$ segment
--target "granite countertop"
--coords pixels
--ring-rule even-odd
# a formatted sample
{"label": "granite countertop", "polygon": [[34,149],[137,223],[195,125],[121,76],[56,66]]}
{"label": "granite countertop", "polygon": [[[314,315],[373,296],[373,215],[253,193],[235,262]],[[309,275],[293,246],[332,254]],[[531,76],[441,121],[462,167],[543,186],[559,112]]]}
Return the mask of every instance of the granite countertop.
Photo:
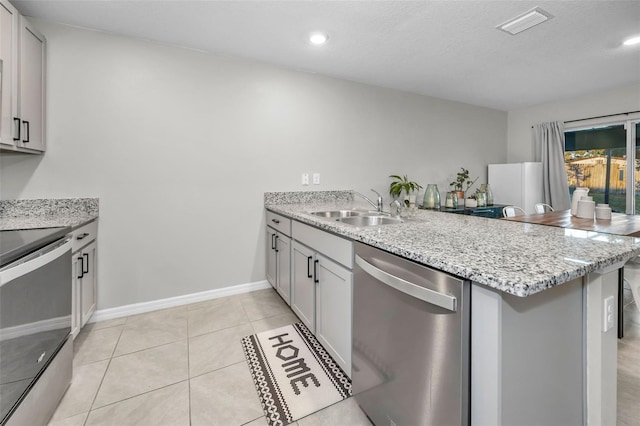
{"label": "granite countertop", "polygon": [[72,199],[43,199],[21,200],[0,200],[0,230],[30,229],[69,226],[74,229],[98,218],[98,198],[76,198]]}
{"label": "granite countertop", "polygon": [[360,228],[309,214],[313,211],[359,208],[372,209],[369,205],[346,195],[349,191],[339,191],[337,197],[332,197],[328,191],[318,201],[308,194],[298,202],[291,196],[283,197],[278,193],[265,193],[265,208],[299,221],[322,229],[378,248],[452,274],[521,297],[528,296],[603,268],[625,262],[640,253],[640,239],[609,234],[569,229],[418,209],[405,223],[374,227]]}

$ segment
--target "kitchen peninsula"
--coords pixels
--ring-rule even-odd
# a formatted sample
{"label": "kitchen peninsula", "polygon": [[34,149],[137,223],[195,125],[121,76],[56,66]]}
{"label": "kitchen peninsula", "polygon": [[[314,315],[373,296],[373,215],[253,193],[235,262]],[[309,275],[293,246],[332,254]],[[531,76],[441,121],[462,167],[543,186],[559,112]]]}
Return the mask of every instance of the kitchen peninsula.
{"label": "kitchen peninsula", "polygon": [[640,253],[640,239],[592,232],[420,210],[403,223],[369,227],[358,227],[310,214],[315,211],[371,207],[354,198],[349,190],[336,192],[265,193],[265,206],[267,210],[333,234],[366,244],[415,262],[471,281],[471,407],[470,414],[471,424],[614,424],[616,413],[616,362],[617,344],[615,311],[607,324],[604,308],[605,300],[616,309],[618,272],[626,261]]}

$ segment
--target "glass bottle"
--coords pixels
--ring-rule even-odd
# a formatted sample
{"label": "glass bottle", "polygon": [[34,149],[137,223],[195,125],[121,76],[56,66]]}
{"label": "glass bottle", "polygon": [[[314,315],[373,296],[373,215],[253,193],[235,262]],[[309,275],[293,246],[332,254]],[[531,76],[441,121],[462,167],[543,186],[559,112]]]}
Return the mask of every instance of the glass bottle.
{"label": "glass bottle", "polygon": [[423,203],[423,208],[428,209],[440,209],[440,194],[436,184],[428,184],[425,193]]}
{"label": "glass bottle", "polygon": [[445,202],[445,207],[448,208],[454,208],[454,209],[458,207],[458,197],[456,191],[450,191],[452,192],[447,192]]}
{"label": "glass bottle", "polygon": [[487,184],[482,184],[480,188],[486,195],[486,205],[489,206],[494,204],[493,194],[490,186],[487,182]]}
{"label": "glass bottle", "polygon": [[476,193],[477,207],[486,207],[487,205],[486,197],[486,193],[481,191],[477,192]]}

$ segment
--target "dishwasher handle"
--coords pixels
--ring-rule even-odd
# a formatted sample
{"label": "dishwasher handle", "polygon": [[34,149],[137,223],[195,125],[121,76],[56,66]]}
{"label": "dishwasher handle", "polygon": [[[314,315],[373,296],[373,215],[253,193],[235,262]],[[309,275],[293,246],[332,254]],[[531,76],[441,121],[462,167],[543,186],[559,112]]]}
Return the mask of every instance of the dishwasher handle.
{"label": "dishwasher handle", "polygon": [[401,292],[429,303],[456,313],[457,307],[457,301],[456,297],[438,292],[415,284],[390,274],[380,269],[366,261],[356,254],[355,262],[367,273],[378,280]]}

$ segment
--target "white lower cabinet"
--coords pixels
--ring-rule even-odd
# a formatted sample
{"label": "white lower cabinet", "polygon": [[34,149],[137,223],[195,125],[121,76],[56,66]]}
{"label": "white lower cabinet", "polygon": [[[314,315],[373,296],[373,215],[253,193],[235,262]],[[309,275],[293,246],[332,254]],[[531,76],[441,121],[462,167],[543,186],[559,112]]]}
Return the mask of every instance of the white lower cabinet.
{"label": "white lower cabinet", "polygon": [[317,268],[317,264],[315,264],[315,252],[309,248],[293,240],[292,247],[292,255],[293,259],[292,270],[292,294],[291,307],[294,312],[310,330],[315,333],[315,313],[316,293],[313,270],[314,266]]}
{"label": "white lower cabinet", "polygon": [[91,317],[95,311],[97,306],[97,222],[94,221],[72,232],[72,269],[73,273],[72,292],[72,303],[71,332],[74,338],[77,336],[81,329]]}
{"label": "white lower cabinet", "polygon": [[267,280],[280,295],[284,299],[287,304],[290,304],[290,270],[291,248],[291,238],[267,226],[267,263],[266,270]]}
{"label": "white lower cabinet", "polygon": [[326,350],[330,352],[333,357],[348,375],[351,376],[351,352],[352,300],[353,272],[317,253],[316,258],[317,263],[316,278],[318,282],[316,289],[316,326],[315,335]]}
{"label": "white lower cabinet", "polygon": [[[346,373],[351,377],[352,300],[353,274],[351,269],[353,254],[353,242],[298,222],[293,222],[292,269],[291,307],[301,320],[314,334],[323,346]],[[322,247],[322,252],[312,246]],[[343,264],[333,260],[338,258]]]}
{"label": "white lower cabinet", "polygon": [[[288,304],[290,304],[290,298],[291,290],[290,286],[291,280],[291,238],[281,231],[273,228],[267,225],[266,230],[267,257],[266,262],[266,276],[268,281],[284,300]],[[290,219],[288,219],[282,217],[277,219],[279,226]],[[286,230],[286,226],[281,226],[278,228]],[[270,216],[274,216],[271,212]]]}
{"label": "white lower cabinet", "polygon": [[267,227],[266,232],[266,276],[267,280],[275,290],[277,287],[277,253],[275,250],[275,238],[278,232],[269,227]]}
{"label": "white lower cabinet", "polygon": [[96,249],[97,245],[95,241],[82,249],[81,254],[77,257],[81,259],[82,272],[80,275],[81,301],[81,324],[84,326],[96,310],[97,294],[97,289]]}

